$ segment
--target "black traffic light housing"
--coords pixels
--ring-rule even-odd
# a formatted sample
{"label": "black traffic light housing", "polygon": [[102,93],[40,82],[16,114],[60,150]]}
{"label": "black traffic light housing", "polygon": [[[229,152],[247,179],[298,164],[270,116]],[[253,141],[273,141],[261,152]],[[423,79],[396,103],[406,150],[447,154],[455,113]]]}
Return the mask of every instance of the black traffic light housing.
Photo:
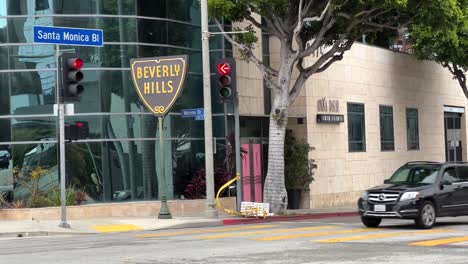
{"label": "black traffic light housing", "polygon": [[229,100],[237,100],[236,74],[236,66],[234,58],[222,58],[216,62],[216,76],[217,96],[219,100],[223,102]]}
{"label": "black traffic light housing", "polygon": [[84,74],[80,71],[83,66],[83,60],[75,53],[65,53],[60,56],[61,83],[62,86],[60,90],[61,92],[60,97],[62,103],[71,102],[79,102],[81,93],[83,93],[84,89],[83,85],[80,83],[84,78]]}
{"label": "black traffic light housing", "polygon": [[65,140],[69,142],[76,141],[80,139],[84,139],[88,137],[89,135],[89,127],[88,122],[84,121],[76,121],[76,122],[65,124]]}

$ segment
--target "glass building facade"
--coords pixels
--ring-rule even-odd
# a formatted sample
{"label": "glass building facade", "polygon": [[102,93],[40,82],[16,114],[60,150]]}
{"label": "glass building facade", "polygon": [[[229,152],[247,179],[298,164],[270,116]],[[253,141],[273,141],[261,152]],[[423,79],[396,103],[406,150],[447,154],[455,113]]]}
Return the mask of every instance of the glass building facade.
{"label": "glass building facade", "polygon": [[[21,176],[30,175],[32,170],[39,167],[48,170],[37,179],[35,188],[42,193],[59,187],[56,118],[53,108],[56,98],[56,52],[76,52],[85,61],[83,84],[85,88],[80,101],[74,105],[75,114],[65,116],[65,123],[78,121],[87,122],[90,130],[89,136],[66,145],[66,185],[85,192],[87,203],[144,200],[158,200],[161,188],[167,188],[168,199],[180,199],[186,197],[186,188],[196,172],[204,168],[204,132],[203,121],[180,117],[180,109],[203,108],[200,18],[199,2],[194,0],[0,0],[0,192],[7,193],[11,200],[28,199],[30,179],[20,180]],[[129,62],[131,58],[160,56],[189,54],[189,69],[183,92],[164,121],[164,154],[160,157],[159,153],[157,120],[140,102],[131,80]],[[33,44],[32,25],[102,29],[104,33],[104,47],[95,47]],[[223,166],[226,150],[223,109],[222,105],[213,100],[214,118],[214,135],[216,139],[215,166]],[[212,60],[225,55],[227,49],[220,36],[211,40]],[[164,164],[167,186],[158,186],[159,169]],[[229,117],[228,122],[233,124],[233,119]]]}

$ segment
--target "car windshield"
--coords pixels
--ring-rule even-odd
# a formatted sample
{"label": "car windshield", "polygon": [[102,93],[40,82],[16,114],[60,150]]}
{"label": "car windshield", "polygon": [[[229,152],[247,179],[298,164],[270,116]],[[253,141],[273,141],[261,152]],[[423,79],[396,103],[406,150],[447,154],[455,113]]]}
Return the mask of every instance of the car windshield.
{"label": "car windshield", "polygon": [[414,165],[410,166],[404,166],[401,168],[390,178],[389,183],[396,184],[431,184],[435,183],[436,179],[440,166]]}

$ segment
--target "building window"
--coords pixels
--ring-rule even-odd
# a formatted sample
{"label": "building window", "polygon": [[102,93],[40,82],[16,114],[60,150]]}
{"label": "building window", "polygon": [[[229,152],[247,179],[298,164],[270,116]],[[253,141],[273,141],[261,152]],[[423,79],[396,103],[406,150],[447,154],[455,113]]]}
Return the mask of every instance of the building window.
{"label": "building window", "polygon": [[418,117],[418,111],[417,109],[408,108],[406,109],[407,137],[407,146],[408,150],[418,150],[419,148],[419,138]]}
{"label": "building window", "polygon": [[365,131],[365,121],[364,104],[352,103],[347,103],[348,119],[348,134],[349,152],[360,152],[366,150]]}
{"label": "building window", "polygon": [[379,108],[380,112],[380,130],[381,146],[381,150],[384,151],[390,151],[394,150],[394,137],[393,114],[393,108],[390,106],[382,106],[382,104]]}

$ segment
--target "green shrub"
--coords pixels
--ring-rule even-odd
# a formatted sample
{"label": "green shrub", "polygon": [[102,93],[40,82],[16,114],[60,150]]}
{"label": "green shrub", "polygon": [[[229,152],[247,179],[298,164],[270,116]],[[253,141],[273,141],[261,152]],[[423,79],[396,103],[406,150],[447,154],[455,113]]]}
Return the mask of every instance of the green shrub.
{"label": "green shrub", "polygon": [[309,185],[314,179],[313,175],[316,168],[315,160],[309,160],[308,155],[310,151],[315,150],[310,145],[302,140],[297,140],[294,136],[292,130],[286,129],[285,148],[285,184],[287,189],[298,189],[309,190]]}

